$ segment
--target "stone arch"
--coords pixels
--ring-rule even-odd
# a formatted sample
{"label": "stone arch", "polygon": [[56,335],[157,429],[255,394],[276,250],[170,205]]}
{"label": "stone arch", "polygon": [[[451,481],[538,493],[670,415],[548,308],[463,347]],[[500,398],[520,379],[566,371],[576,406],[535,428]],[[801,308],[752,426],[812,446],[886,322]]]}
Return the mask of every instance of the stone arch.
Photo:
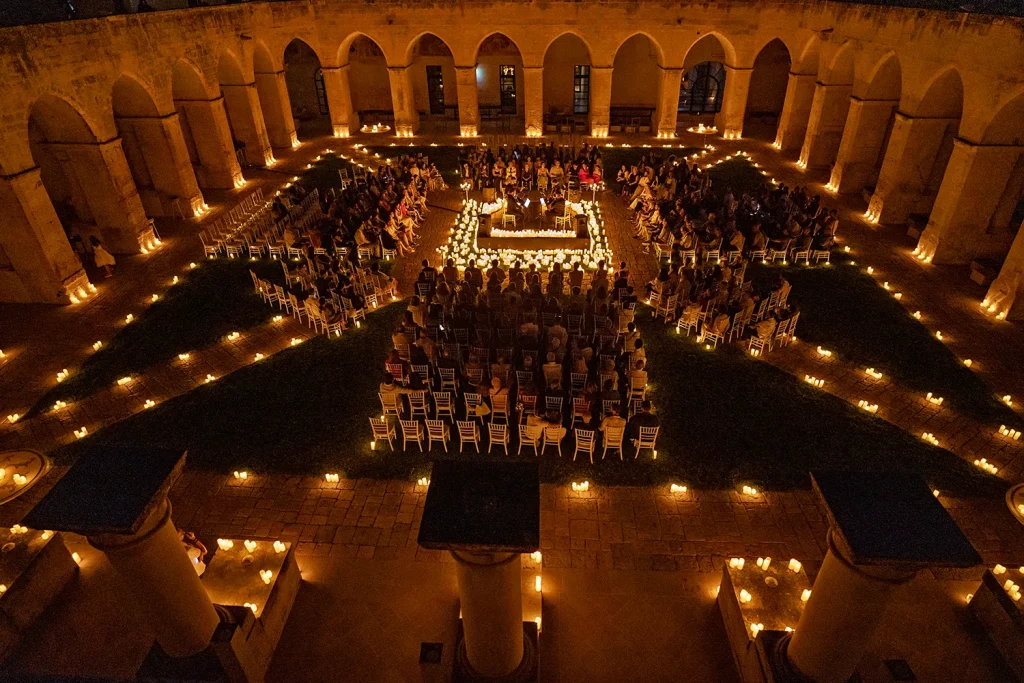
{"label": "stone arch", "polygon": [[[576,32],[564,31],[548,43],[544,50],[543,71],[543,107],[545,118],[562,126],[573,127],[577,125],[576,117],[589,119],[594,76],[592,65],[592,51],[588,42]],[[575,82],[578,76],[586,86],[586,91],[578,95],[575,91]],[[587,124],[583,128],[589,131],[591,127]]]}
{"label": "stone arch", "polygon": [[867,80],[867,87],[865,91],[865,99],[873,100],[878,99],[892,99],[899,100],[902,92],[902,72],[899,59],[894,51],[890,51],[878,61],[872,69]]}
{"label": "stone arch", "polygon": [[985,128],[982,137],[981,143],[989,145],[1021,145],[1024,140],[1024,91],[1018,90],[998,108],[995,115]]}
{"label": "stone arch", "polygon": [[927,82],[924,89],[924,94],[914,110],[908,113],[915,116],[926,117],[941,117],[958,119],[962,116],[964,103],[964,88],[962,78],[958,70],[951,66],[937,72]]}
{"label": "stone arch", "polygon": [[326,134],[331,130],[331,121],[321,60],[314,48],[302,38],[293,38],[285,47],[283,54],[284,79],[292,118],[299,137],[313,137]]}
{"label": "stone arch", "polygon": [[793,64],[793,72],[801,74],[818,74],[820,63],[820,51],[821,41],[816,33],[807,42],[801,51],[798,58]]}
{"label": "stone arch", "polygon": [[855,76],[855,53],[853,41],[846,41],[839,49],[822,72],[822,82],[831,85],[853,85]]}
{"label": "stone arch", "polygon": [[422,32],[411,41],[406,50],[406,62],[412,84],[415,107],[418,111],[426,112],[428,125],[439,130],[445,130],[446,119],[455,120],[454,108],[458,103],[458,94],[455,57],[450,45],[434,32]]}
{"label": "stone arch", "polygon": [[154,117],[160,115],[155,99],[143,83],[133,74],[124,73],[112,85],[112,107],[114,118],[120,117]]}
{"label": "stone arch", "polygon": [[772,38],[758,52],[754,60],[744,116],[743,128],[745,135],[770,140],[775,139],[782,111],[784,107],[792,61],[790,50],[780,38]]}
{"label": "stone arch", "polygon": [[709,32],[697,40],[687,49],[683,62],[683,71],[677,108],[679,115],[690,115],[715,114],[721,110],[726,84],[725,64],[730,61],[730,52],[735,58],[735,50],[717,34]]}
{"label": "stone arch", "polygon": [[381,43],[366,33],[360,32],[351,35],[343,41],[339,53],[339,64],[348,66],[348,81],[353,111],[362,125],[381,123],[395,127],[395,109],[392,96],[391,76],[386,54]]}
{"label": "stone arch", "polygon": [[722,33],[715,31],[706,33],[695,40],[686,50],[683,66],[684,70],[688,70],[697,64],[709,61],[717,61],[723,64],[735,65],[736,61],[736,50],[732,43]]}
{"label": "stone arch", "polygon": [[525,109],[525,87],[526,79],[523,55],[519,45],[505,33],[495,31],[487,34],[474,46],[473,74],[481,115],[479,125],[480,129],[516,132],[521,133],[524,125],[522,119]]}
{"label": "stone arch", "polygon": [[30,107],[27,125],[30,150],[34,161],[39,168],[42,183],[67,234],[76,233],[83,238],[97,234],[111,252],[136,253],[140,246],[139,235],[146,227],[146,218],[123,152],[120,138],[100,140],[93,125],[88,122],[79,109],[61,96],[46,94],[39,97]]}
{"label": "stone arch", "polygon": [[204,188],[228,189],[240,186],[244,182],[234,149],[223,98],[210,92],[210,88],[198,70],[182,58],[174,64],[172,71],[172,95],[189,158],[199,185]]}
{"label": "stone arch", "polygon": [[253,43],[253,64],[255,73],[274,73],[281,70],[271,51],[263,41],[256,39]]}
{"label": "stone arch", "polygon": [[[616,108],[621,111],[638,107],[649,107],[653,111],[658,105],[661,80],[661,68],[665,66],[663,49],[655,39],[645,32],[635,32],[620,43],[614,54],[611,93],[612,120],[611,124],[614,130],[616,123]],[[629,116],[627,112],[622,119],[638,117]]]}

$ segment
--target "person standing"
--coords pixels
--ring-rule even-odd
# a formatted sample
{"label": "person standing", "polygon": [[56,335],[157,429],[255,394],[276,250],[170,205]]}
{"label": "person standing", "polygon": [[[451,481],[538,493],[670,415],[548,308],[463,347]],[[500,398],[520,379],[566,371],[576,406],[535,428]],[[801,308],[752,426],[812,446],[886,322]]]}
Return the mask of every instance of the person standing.
{"label": "person standing", "polygon": [[105,278],[110,278],[112,275],[112,268],[116,263],[115,259],[105,248],[96,236],[90,236],[89,240],[92,248],[94,261],[97,268],[103,268],[105,271]]}

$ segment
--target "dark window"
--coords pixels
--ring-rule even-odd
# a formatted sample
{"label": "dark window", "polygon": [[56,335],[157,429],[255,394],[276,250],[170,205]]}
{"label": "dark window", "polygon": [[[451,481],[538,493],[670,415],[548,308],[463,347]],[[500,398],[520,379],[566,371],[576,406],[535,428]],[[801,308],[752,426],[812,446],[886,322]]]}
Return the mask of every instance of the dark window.
{"label": "dark window", "polygon": [[315,89],[319,112],[322,115],[329,115],[329,110],[325,84],[323,75],[322,68],[318,67],[314,73],[314,77]]}
{"label": "dark window", "polygon": [[678,111],[693,114],[718,113],[721,109],[726,77],[724,66],[718,62],[704,62],[697,65],[687,73],[680,90],[678,105]]}
{"label": "dark window", "polygon": [[514,65],[501,65],[499,68],[499,78],[500,98],[501,114],[514,116],[517,112],[516,93],[516,73]]}
{"label": "dark window", "polygon": [[574,71],[573,114],[589,114],[589,89],[590,69],[590,65],[575,65]]}
{"label": "dark window", "polygon": [[433,115],[439,115],[444,114],[445,108],[445,99],[443,85],[442,67],[439,65],[426,65],[426,72],[427,85],[430,113]]}

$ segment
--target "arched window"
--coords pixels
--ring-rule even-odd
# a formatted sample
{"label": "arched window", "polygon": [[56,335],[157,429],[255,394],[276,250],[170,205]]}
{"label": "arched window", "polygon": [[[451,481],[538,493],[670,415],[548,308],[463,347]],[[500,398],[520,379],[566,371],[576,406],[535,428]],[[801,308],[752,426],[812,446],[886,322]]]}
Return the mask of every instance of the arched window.
{"label": "arched window", "polygon": [[315,91],[320,115],[329,115],[329,110],[325,84],[322,67],[317,67],[314,73],[314,79]]}
{"label": "arched window", "polygon": [[678,112],[696,114],[716,113],[721,110],[726,75],[723,64],[719,62],[702,62],[691,69],[687,74],[681,86],[678,103]]}

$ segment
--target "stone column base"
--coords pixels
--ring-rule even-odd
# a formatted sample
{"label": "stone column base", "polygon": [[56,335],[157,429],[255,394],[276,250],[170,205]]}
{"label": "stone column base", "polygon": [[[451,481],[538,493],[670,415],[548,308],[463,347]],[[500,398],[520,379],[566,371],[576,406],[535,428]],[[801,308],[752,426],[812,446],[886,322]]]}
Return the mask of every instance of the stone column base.
{"label": "stone column base", "polygon": [[518,668],[506,676],[498,677],[492,677],[484,676],[475,672],[470,665],[467,655],[465,642],[463,636],[463,624],[460,618],[457,636],[452,678],[452,683],[534,683],[539,680],[539,636],[538,625],[534,622],[524,621],[523,658]]}

